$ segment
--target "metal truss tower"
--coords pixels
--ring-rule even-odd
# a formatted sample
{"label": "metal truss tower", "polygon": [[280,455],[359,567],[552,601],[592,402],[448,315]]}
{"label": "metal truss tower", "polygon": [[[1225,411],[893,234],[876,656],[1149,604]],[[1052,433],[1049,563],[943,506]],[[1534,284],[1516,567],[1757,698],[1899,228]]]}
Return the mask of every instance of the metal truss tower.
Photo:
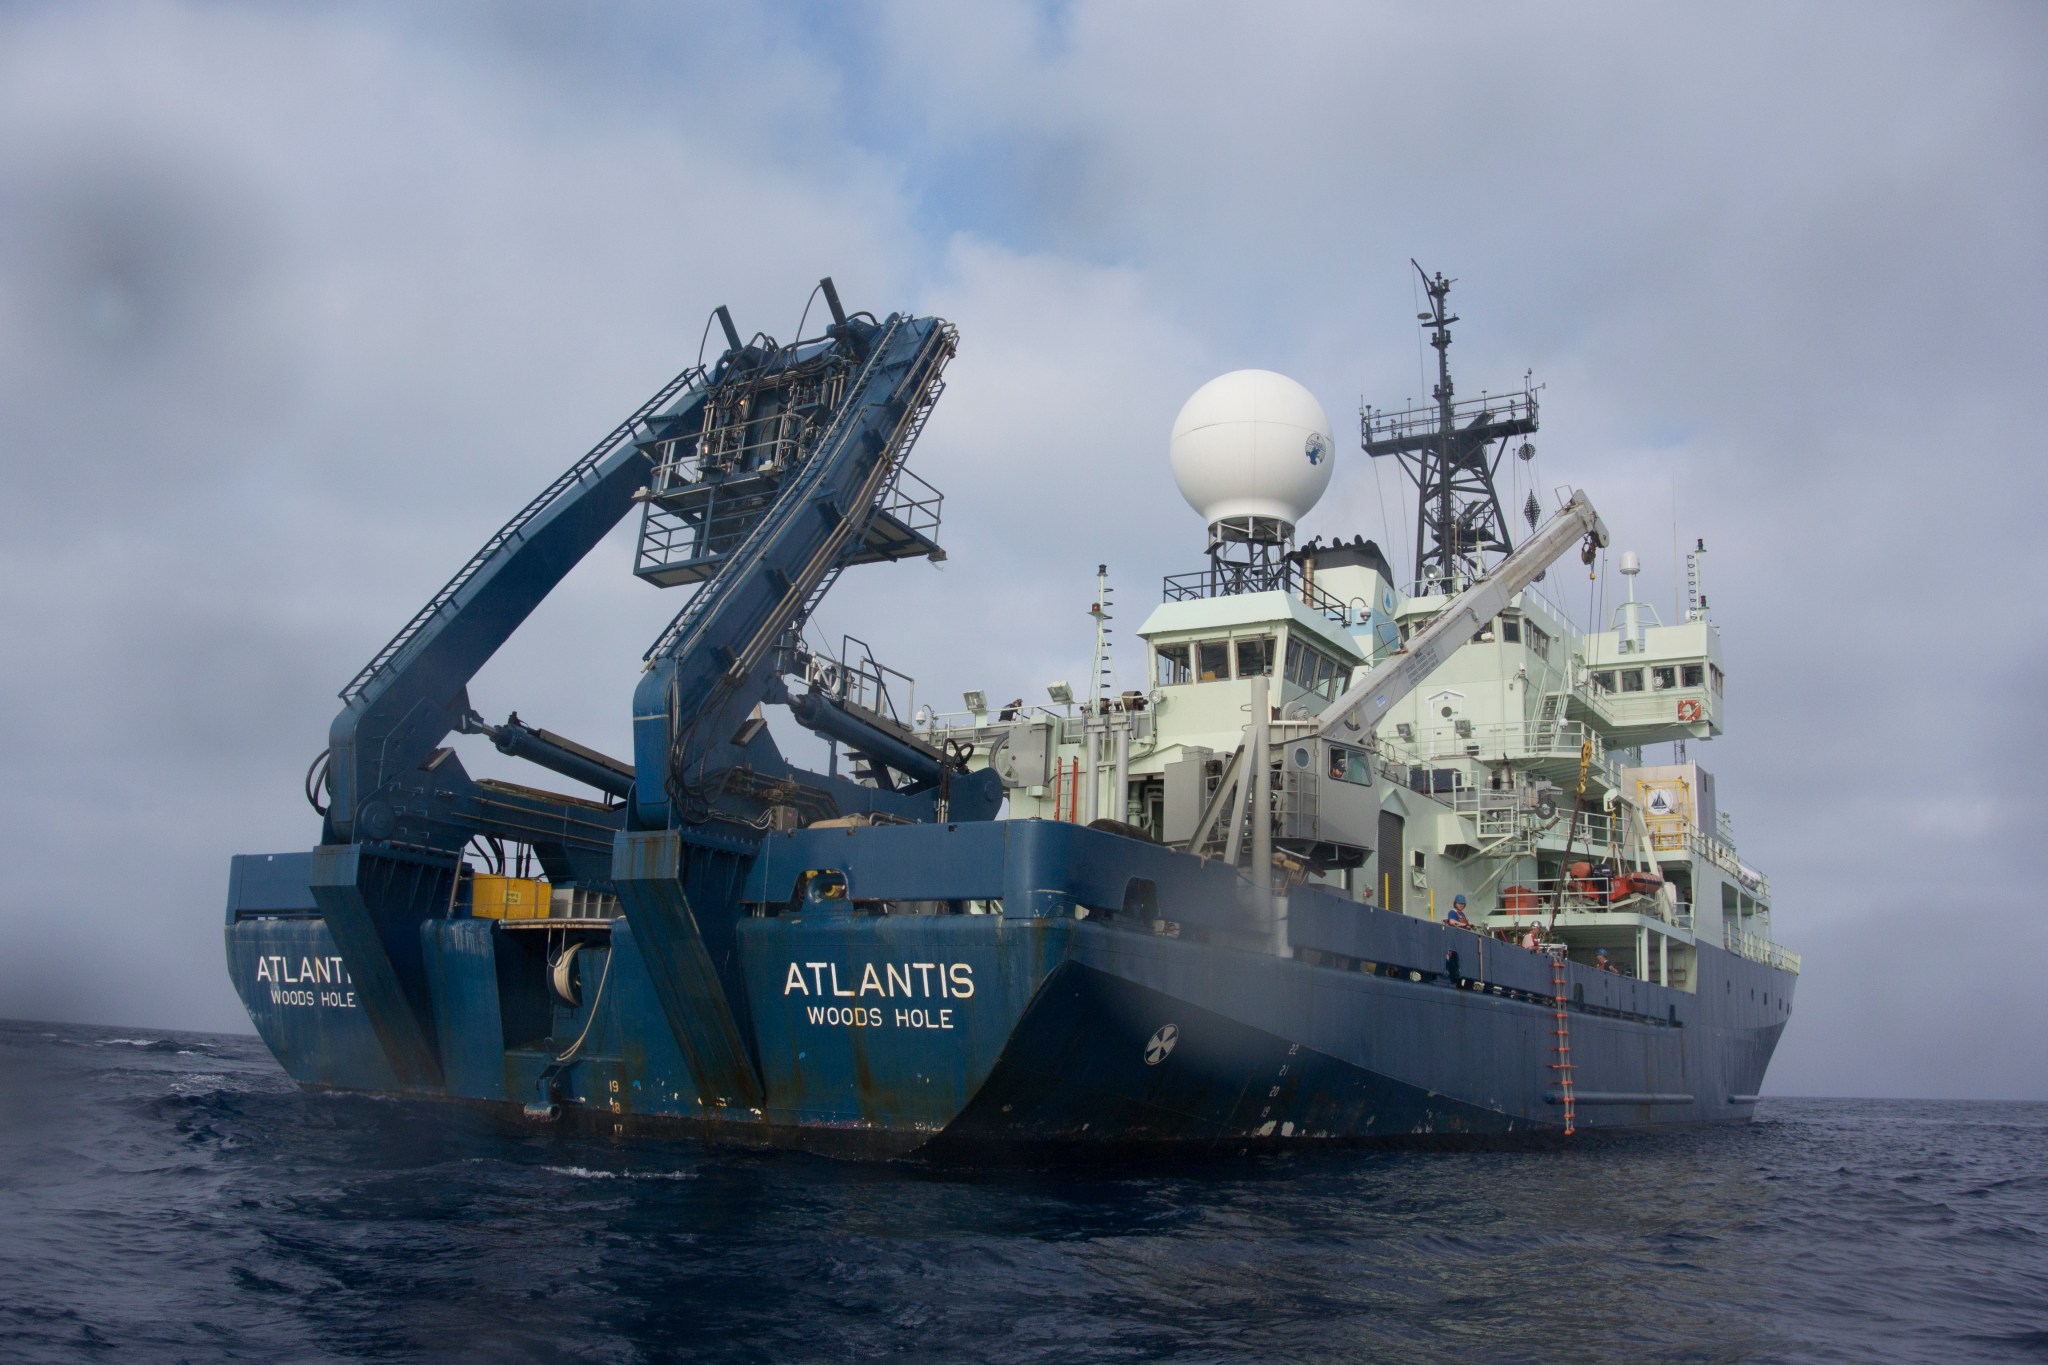
{"label": "metal truss tower", "polygon": [[[1395,412],[1366,408],[1361,411],[1361,446],[1370,457],[1397,456],[1418,490],[1415,570],[1416,591],[1450,593],[1485,571],[1484,553],[1508,554],[1513,548],[1494,478],[1512,438],[1535,432],[1538,424],[1536,393],[1526,383],[1521,393],[1456,401],[1448,360],[1452,324],[1460,320],[1447,311],[1446,300],[1453,282],[1439,273],[1432,277],[1414,262],[1430,301],[1430,310],[1418,315],[1440,360],[1432,405]],[[1525,441],[1518,451],[1526,460],[1534,451]]]}

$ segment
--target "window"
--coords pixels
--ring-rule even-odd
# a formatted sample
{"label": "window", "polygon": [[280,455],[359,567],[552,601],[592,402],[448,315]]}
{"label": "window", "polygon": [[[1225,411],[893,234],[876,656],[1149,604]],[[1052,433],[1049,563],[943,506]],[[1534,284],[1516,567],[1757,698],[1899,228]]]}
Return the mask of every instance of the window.
{"label": "window", "polygon": [[1695,663],[1683,665],[1681,671],[1682,686],[1689,688],[1697,688],[1704,685],[1704,669],[1703,665]]}
{"label": "window", "polygon": [[1164,687],[1185,684],[1191,681],[1190,648],[1186,643],[1161,646],[1156,650],[1158,683]]}
{"label": "window", "polygon": [[1287,652],[1286,680],[1302,690],[1319,695],[1333,701],[1348,684],[1350,669],[1335,658],[1299,640],[1290,640]]}
{"label": "window", "polygon": [[1517,618],[1512,616],[1504,615],[1500,619],[1500,625],[1501,639],[1506,643],[1519,643],[1522,638],[1521,621]]}
{"label": "window", "polygon": [[1229,679],[1230,675],[1229,652],[1228,641],[1204,641],[1196,645],[1197,679],[1204,682]]}
{"label": "window", "polygon": [[1343,672],[1342,667],[1335,658],[1319,654],[1315,690],[1327,699],[1334,700],[1339,693],[1339,675]]}
{"label": "window", "polygon": [[1619,675],[1622,693],[1639,693],[1645,691],[1643,669],[1638,669],[1621,670]]}
{"label": "window", "polygon": [[1363,786],[1372,786],[1371,764],[1364,750],[1332,745],[1329,750],[1329,775],[1332,779]]}
{"label": "window", "polygon": [[1593,672],[1590,676],[1591,683],[1594,689],[1603,693],[1614,693],[1616,685],[1616,678],[1613,670]]}
{"label": "window", "polygon": [[1531,651],[1547,661],[1550,656],[1551,636],[1532,622],[1526,622],[1524,634]]}
{"label": "window", "polygon": [[1677,675],[1676,666],[1655,666],[1650,669],[1652,687],[1656,690],[1674,689],[1677,684]]}
{"label": "window", "polygon": [[1722,694],[1725,680],[1722,669],[1717,665],[1709,664],[1712,691],[1717,695]]}
{"label": "window", "polygon": [[1272,674],[1274,642],[1271,636],[1253,639],[1243,639],[1236,642],[1237,677],[1244,678]]}

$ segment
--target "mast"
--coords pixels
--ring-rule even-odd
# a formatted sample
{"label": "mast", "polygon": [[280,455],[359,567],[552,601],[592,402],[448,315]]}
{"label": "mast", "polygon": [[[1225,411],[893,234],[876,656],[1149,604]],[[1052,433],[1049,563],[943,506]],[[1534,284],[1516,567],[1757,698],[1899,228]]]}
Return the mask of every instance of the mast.
{"label": "mast", "polygon": [[[1414,573],[1417,591],[1450,593],[1485,571],[1484,554],[1510,554],[1513,548],[1494,478],[1512,438],[1534,432],[1538,428],[1535,391],[1525,383],[1522,393],[1457,402],[1448,360],[1452,325],[1460,319],[1448,311],[1447,300],[1453,280],[1426,272],[1412,260],[1430,301],[1429,310],[1418,315],[1439,358],[1432,405],[1390,413],[1370,408],[1361,409],[1361,444],[1368,456],[1396,456],[1418,489]],[[1524,460],[1533,456],[1534,447],[1523,441],[1518,452]]]}

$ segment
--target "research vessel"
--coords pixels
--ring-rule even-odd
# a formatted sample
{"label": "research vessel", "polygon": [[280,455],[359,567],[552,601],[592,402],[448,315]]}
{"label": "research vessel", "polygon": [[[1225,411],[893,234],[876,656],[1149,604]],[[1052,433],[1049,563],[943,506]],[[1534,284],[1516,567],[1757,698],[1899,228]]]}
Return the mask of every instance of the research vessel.
{"label": "research vessel", "polygon": [[[1449,280],[1423,274],[1438,378],[1429,404],[1359,413],[1360,454],[1399,468],[1415,494],[1414,561],[1399,575],[1373,540],[1296,537],[1337,466],[1333,425],[1308,389],[1269,370],[1234,371],[1199,387],[1172,423],[1165,453],[1206,543],[1201,567],[1171,577],[1125,646],[1105,570],[1095,578],[1092,674],[1080,682],[974,691],[941,712],[859,640],[820,641],[813,612],[844,571],[942,556],[939,494],[907,467],[959,339],[943,319],[846,312],[828,279],[819,336],[745,339],[721,306],[722,355],[678,374],[510,518],[350,681],[305,791],[322,824],[315,848],[233,858],[225,929],[228,969],[261,1037],[300,1086],[481,1105],[510,1120],[880,1158],[1238,1151],[1317,1143],[1562,1141],[1579,1132],[1746,1121],[1790,1011],[1800,962],[1772,939],[1770,882],[1740,855],[1713,776],[1691,753],[1724,726],[1722,638],[1702,590],[1703,543],[1688,558],[1688,596],[1665,623],[1584,492],[1513,498],[1539,419],[1538,387],[1460,398],[1451,383]],[[639,520],[632,572],[688,598],[643,656],[627,758],[473,706],[471,679],[564,576],[628,516]],[[552,774],[545,786],[470,775],[450,741],[468,734]],[[825,741],[817,771],[786,758],[767,720],[774,712]]]}

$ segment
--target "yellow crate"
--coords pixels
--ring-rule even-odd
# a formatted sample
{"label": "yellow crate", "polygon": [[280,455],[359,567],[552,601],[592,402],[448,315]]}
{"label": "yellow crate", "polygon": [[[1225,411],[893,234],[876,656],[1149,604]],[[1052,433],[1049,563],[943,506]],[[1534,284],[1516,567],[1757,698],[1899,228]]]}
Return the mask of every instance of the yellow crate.
{"label": "yellow crate", "polygon": [[478,873],[472,879],[472,914],[477,917],[499,919],[535,919],[547,917],[550,903],[550,884],[544,880],[516,878]]}

